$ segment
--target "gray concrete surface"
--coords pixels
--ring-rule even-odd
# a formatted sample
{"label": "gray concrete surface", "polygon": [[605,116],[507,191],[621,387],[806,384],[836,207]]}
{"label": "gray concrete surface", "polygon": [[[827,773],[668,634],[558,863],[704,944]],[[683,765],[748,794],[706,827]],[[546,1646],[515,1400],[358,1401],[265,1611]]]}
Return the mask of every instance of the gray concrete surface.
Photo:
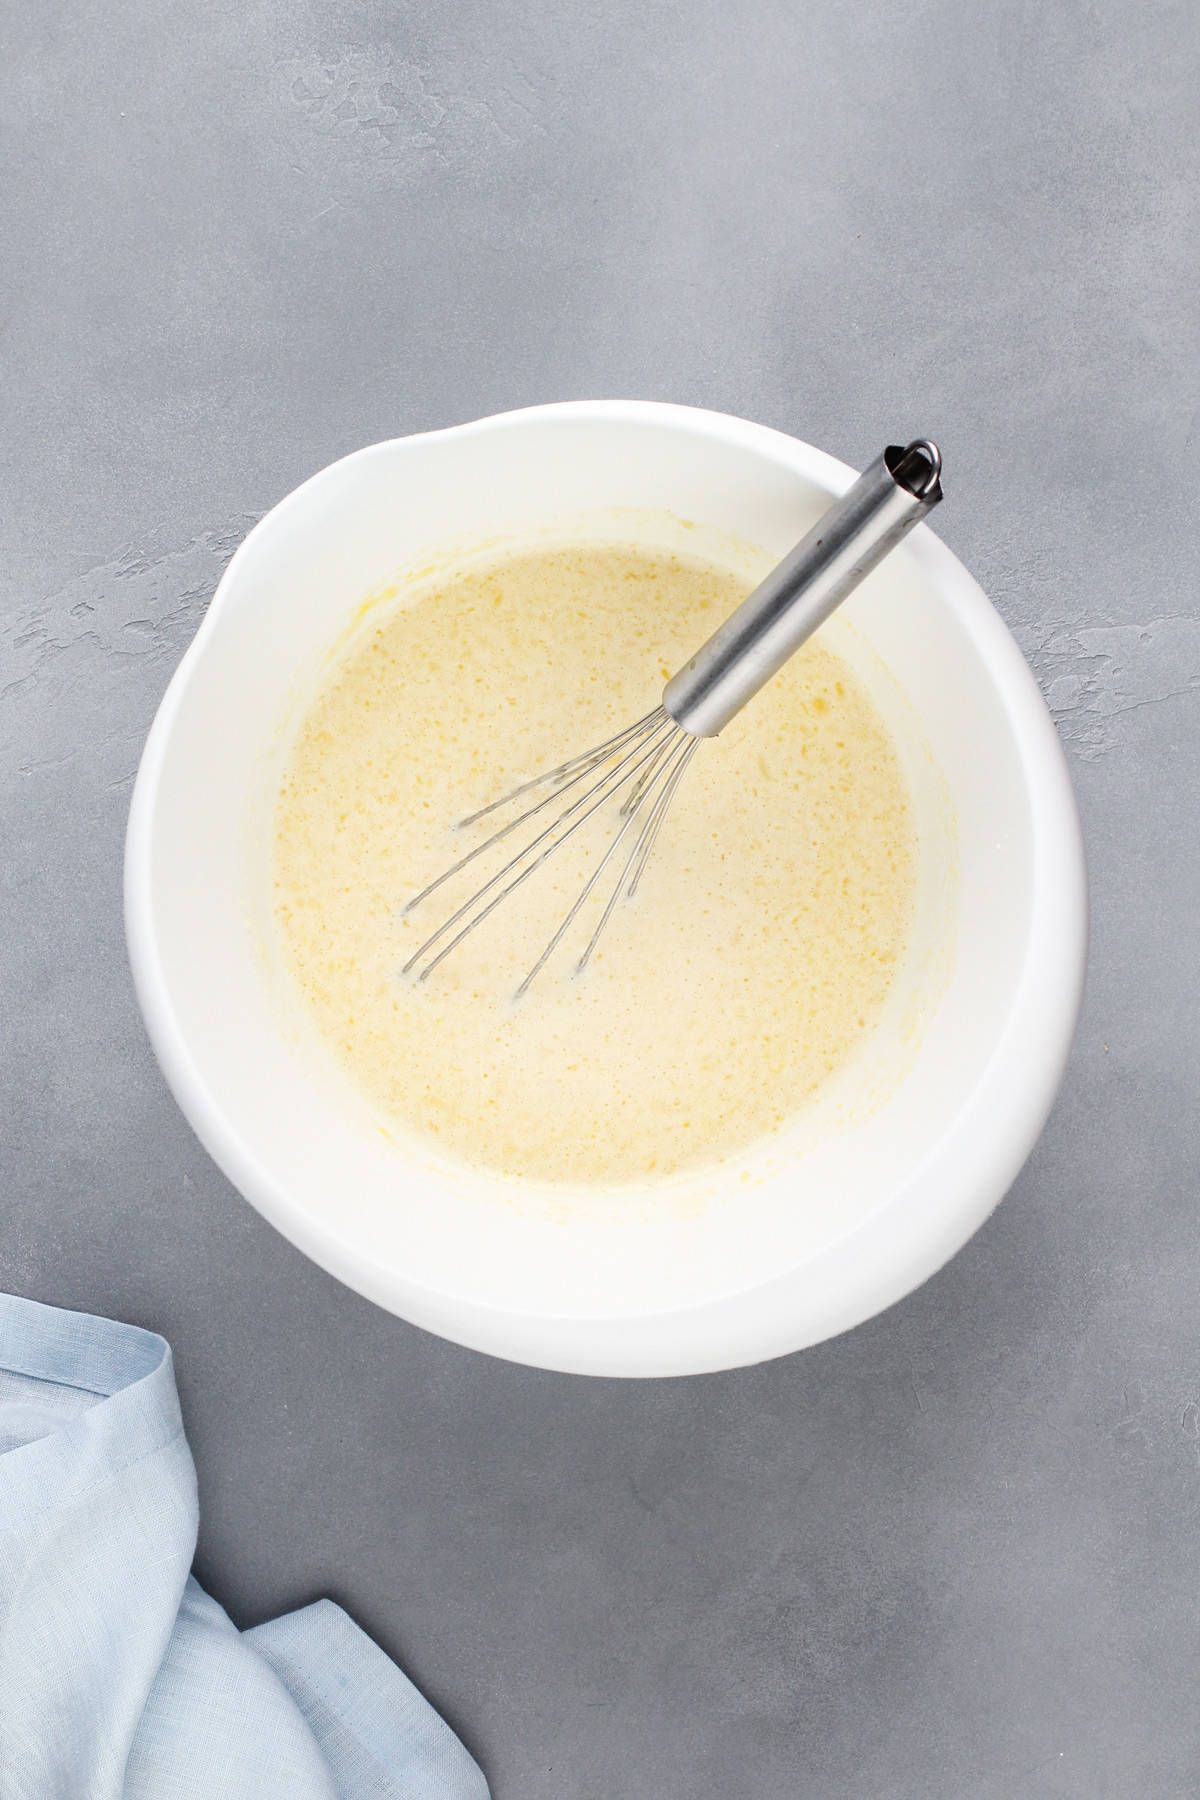
{"label": "gray concrete surface", "polygon": [[[1189,0],[808,0],[386,5],[383,0],[58,1],[6,8],[0,206],[0,506],[1,1284],[38,1298],[142,1321],[173,1341],[202,1490],[201,1578],[244,1624],[328,1591],[344,1602],[446,1713],[486,1768],[496,1800],[937,1800],[1194,1795],[1200,1788],[1200,1238],[1196,1093],[1200,756],[1200,258],[1197,237],[1199,15]],[[369,441],[553,397],[670,397],[766,420],[860,464],[889,432],[935,433],[951,471],[937,527],[998,601],[1044,682],[1070,753],[1090,848],[1095,930],[1086,1015],[1060,1103],[1033,1158],[991,1223],[947,1269],[890,1314],[810,1353],[722,1377],[632,1385],[543,1375],[462,1351],[382,1314],[308,1265],[234,1194],[194,1142],[156,1072],[131,995],[119,911],[120,846],[132,775],[149,721],[230,551],[253,519],[317,466]]]}

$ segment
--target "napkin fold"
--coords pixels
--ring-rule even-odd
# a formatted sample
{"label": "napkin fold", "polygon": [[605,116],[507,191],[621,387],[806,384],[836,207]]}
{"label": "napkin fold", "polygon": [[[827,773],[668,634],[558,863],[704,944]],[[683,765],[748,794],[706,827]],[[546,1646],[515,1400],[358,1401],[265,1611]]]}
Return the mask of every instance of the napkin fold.
{"label": "napkin fold", "polygon": [[325,1599],[243,1634],[190,1575],[198,1524],[195,1471],[182,1424],[169,1345],[149,1331],[0,1294],[0,1796],[20,1800],[488,1800],[487,1782],[460,1742],[397,1667],[336,1605]]}

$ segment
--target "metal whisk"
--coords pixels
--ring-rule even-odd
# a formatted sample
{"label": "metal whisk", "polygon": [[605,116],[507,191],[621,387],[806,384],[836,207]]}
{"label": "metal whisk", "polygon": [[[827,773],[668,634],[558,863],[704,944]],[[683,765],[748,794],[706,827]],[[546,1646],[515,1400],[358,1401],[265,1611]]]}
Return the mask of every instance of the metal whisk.
{"label": "metal whisk", "polygon": [[575,968],[586,967],[621,895],[633,897],[682,779],[702,738],[716,736],[940,498],[941,453],[933,442],[921,438],[903,446],[889,446],[666,685],[659,706],[608,740],[521,785],[459,823],[467,827],[542,788],[550,790],[426,886],[404,909],[410,912],[488,850],[526,826],[533,834],[516,854],[432,932],[404,965],[404,972],[424,981],[450,953],[601,809],[614,802],[615,832],[593,872],[516,993],[520,998],[550,958],[609,868],[619,869],[598,922]]}

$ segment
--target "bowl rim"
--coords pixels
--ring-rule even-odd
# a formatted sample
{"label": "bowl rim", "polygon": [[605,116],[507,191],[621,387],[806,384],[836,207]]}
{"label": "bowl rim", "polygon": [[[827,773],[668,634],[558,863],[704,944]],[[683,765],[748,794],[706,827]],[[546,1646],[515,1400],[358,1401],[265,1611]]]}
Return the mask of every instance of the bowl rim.
{"label": "bowl rim", "polygon": [[[677,404],[630,400],[589,400],[542,404],[365,446],[317,471],[273,506],[244,538],[222,574],[209,608],[160,701],[139,763],[126,834],[124,890],[126,937],[135,988],[154,1052],[179,1106],[212,1158],[248,1201],[291,1242],[331,1274],[389,1310],[471,1348],[542,1367],[580,1373],[654,1376],[705,1372],[752,1363],[802,1348],[854,1326],[895,1303],[936,1272],[972,1235],[1007,1191],[1043,1129],[1065,1070],[1082,999],[1087,947],[1086,871],[1080,823],[1063,748],[1035,679],[1005,623],[964,565],[923,523],[910,533],[905,547],[967,630],[1010,724],[1029,807],[1032,877],[1025,957],[1002,1029],[968,1099],[890,1201],[812,1257],[774,1278],[698,1303],[675,1304],[618,1319],[523,1311],[484,1302],[377,1265],[331,1223],[298,1208],[213,1101],[175,1015],[158,947],[152,875],[152,843],[159,784],[173,727],[196,668],[252,548],[354,465],[428,442],[547,424],[611,423],[668,427],[764,454],[838,496],[857,476],[848,465],[788,434],[727,414]],[[803,1284],[805,1327],[794,1329],[793,1312]],[[750,1319],[737,1315],[749,1292],[757,1298]]]}

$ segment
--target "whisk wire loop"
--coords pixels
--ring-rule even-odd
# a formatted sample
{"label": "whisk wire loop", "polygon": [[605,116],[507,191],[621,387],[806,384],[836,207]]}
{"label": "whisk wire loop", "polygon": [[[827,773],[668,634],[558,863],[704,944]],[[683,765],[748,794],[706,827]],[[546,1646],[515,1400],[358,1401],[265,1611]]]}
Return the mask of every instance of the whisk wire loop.
{"label": "whisk wire loop", "polygon": [[[677,789],[701,740],[688,737],[681,749],[679,760],[669,776],[664,790],[655,807],[642,840],[637,847],[637,859],[626,893],[631,900],[634,896]],[[584,959],[590,954],[590,947]]]}
{"label": "whisk wire loop", "polygon": [[[440,924],[403,965],[402,974],[417,972],[417,979],[424,981],[450,952],[578,831],[620,788],[654,762],[669,739],[685,736],[661,707],[640,722],[638,736],[627,730],[590,755],[606,754],[478,846],[407,905],[406,912],[493,845],[540,812],[613,755],[622,752],[614,766],[565,809]],[[505,797],[510,800],[553,777],[556,770],[523,785]],[[429,953],[461,923],[461,927],[429,961]]]}
{"label": "whisk wire loop", "polygon": [[[665,710],[660,706],[634,724],[627,727],[600,745],[528,780],[458,822],[457,829],[466,829],[525,794],[545,785],[563,781],[570,774],[578,770],[578,778],[611,757],[623,745],[663,718]],[[432,889],[428,888],[409,903],[412,907]],[[560,785],[558,794],[565,790]]]}
{"label": "whisk wire loop", "polygon": [[[672,748],[664,780],[629,854],[623,870],[589,942],[577,963],[575,973],[581,973],[588,963],[622,893],[628,899],[632,899],[654,841],[680,782],[698,742],[681,734],[681,740]],[[636,814],[636,808],[625,823],[632,824]],[[648,788],[643,795],[643,799],[650,797]]]}
{"label": "whisk wire loop", "polygon": [[[407,915],[439,888],[494,846],[558,800],[596,767],[609,760],[634,737],[634,730],[628,730],[617,735],[607,745],[522,784],[497,801],[459,821],[457,829],[464,829],[530,791],[560,777],[580,762],[586,763],[570,780],[565,780],[551,793],[495,832],[457,861],[406,903],[403,911]],[[666,726],[669,716],[660,708],[640,722],[636,730],[643,737]],[[540,836],[527,850],[543,840]],[[636,742],[630,754],[634,754],[639,746]],[[454,919],[446,921],[446,927],[453,923]],[[586,793],[578,804],[587,799]],[[576,809],[570,808],[565,817]]]}
{"label": "whisk wire loop", "polygon": [[[548,960],[599,883],[605,869],[615,856],[626,836],[637,822],[639,813],[666,772],[689,753],[689,743],[677,730],[656,752],[634,791],[636,798],[631,808],[628,800],[617,815],[621,822],[614,837],[574,902],[562,920],[536,962],[517,990],[515,998],[521,998]],[[577,962],[575,972],[582,973],[623,889],[631,867],[656,811],[656,801],[642,825],[589,944]],[[670,783],[671,776],[667,772],[664,779]]]}

